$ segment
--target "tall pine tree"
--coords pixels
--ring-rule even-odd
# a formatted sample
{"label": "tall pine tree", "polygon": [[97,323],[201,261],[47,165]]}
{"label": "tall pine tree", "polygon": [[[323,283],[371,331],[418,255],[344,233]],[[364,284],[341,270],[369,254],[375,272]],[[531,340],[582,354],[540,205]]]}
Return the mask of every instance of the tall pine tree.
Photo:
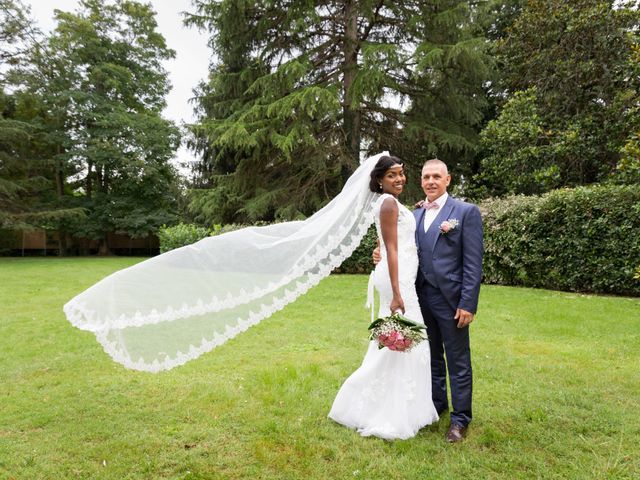
{"label": "tall pine tree", "polygon": [[366,154],[387,148],[404,158],[416,174],[422,161],[437,154],[455,162],[460,154],[475,147],[477,128],[485,102],[482,85],[488,74],[483,38],[473,38],[470,27],[473,12],[467,1],[453,0],[392,2],[383,0],[305,1],[196,0],[186,23],[212,32],[210,41],[215,57],[208,80],[197,89],[199,121],[192,129],[191,147],[204,158],[197,171],[197,185],[210,188],[194,192],[191,207],[196,217],[207,222],[253,221],[261,219],[293,218],[312,213],[332,197]]}

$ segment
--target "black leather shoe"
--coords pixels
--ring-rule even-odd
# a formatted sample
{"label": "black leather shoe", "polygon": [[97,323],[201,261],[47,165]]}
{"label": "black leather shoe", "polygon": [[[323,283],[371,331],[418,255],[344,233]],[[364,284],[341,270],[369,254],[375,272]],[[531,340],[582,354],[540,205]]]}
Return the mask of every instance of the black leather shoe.
{"label": "black leather shoe", "polygon": [[448,431],[445,436],[447,442],[452,443],[456,443],[462,441],[467,430],[467,427],[462,426],[458,424],[451,424]]}

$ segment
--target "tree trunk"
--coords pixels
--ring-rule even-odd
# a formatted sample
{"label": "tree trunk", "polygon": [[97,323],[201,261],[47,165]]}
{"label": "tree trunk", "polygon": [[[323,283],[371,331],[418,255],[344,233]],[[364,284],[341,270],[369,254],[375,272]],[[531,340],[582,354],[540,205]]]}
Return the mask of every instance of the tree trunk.
{"label": "tree trunk", "polygon": [[358,54],[359,50],[358,27],[358,13],[356,0],[347,0],[345,4],[344,16],[345,22],[345,38],[343,50],[344,57],[343,66],[344,75],[343,84],[344,102],[343,106],[344,128],[349,156],[351,160],[350,164],[343,167],[342,174],[345,181],[359,164],[361,136],[360,132],[361,124],[361,114],[354,98],[353,84],[358,71]]}
{"label": "tree trunk", "polygon": [[92,176],[91,178],[93,165],[91,161],[88,161],[87,166],[86,188],[86,196],[89,201],[92,197]]}
{"label": "tree trunk", "polygon": [[99,240],[99,248],[98,255],[102,256],[106,256],[111,254],[108,243],[108,234],[106,231],[103,238]]}
{"label": "tree trunk", "polygon": [[[60,147],[58,147],[58,158],[56,159],[55,180],[56,186],[56,190],[59,201],[62,202],[64,195],[64,180],[65,180],[62,163],[59,158],[60,152]],[[58,237],[58,256],[65,256],[67,248],[66,237],[66,232],[61,228],[57,229]]]}
{"label": "tree trunk", "polygon": [[98,168],[96,168],[96,179],[97,187],[99,192],[104,192],[105,190],[103,180],[103,174],[102,167]]}
{"label": "tree trunk", "polygon": [[57,229],[58,237],[58,256],[66,256],[67,246],[66,240],[66,236],[65,232],[61,229]]}
{"label": "tree trunk", "polygon": [[61,200],[64,195],[64,177],[61,163],[59,160],[56,162],[55,179],[57,196]]}

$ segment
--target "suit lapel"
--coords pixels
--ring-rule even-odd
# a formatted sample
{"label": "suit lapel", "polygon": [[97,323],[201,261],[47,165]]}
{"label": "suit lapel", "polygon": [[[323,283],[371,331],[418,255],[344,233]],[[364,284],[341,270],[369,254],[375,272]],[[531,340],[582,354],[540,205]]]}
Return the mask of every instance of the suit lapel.
{"label": "suit lapel", "polygon": [[430,226],[427,232],[429,244],[431,246],[431,250],[433,251],[438,240],[441,235],[440,234],[439,225],[445,220],[449,218],[454,206],[454,200],[449,196],[446,201],[444,206],[440,210],[440,211]]}
{"label": "suit lapel", "polygon": [[414,216],[416,220],[416,224],[415,237],[416,245],[420,245],[419,239],[419,235],[424,229],[424,220],[425,208],[419,208],[414,211]]}

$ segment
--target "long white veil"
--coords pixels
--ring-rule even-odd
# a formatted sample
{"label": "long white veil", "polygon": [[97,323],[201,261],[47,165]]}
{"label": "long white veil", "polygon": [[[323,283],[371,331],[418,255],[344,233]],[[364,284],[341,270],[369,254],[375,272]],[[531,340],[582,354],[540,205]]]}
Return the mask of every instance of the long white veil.
{"label": "long white veil", "polygon": [[384,152],[366,159],[348,180],[343,189],[331,202],[306,220],[243,229],[204,239],[191,245],[170,251],[110,275],[70,300],[63,308],[67,318],[76,327],[93,332],[104,349],[114,360],[131,369],[153,372],[171,369],[207,352],[279,310],[315,285],[352,254],[373,221],[372,204],[378,195],[369,190],[370,173],[380,157],[389,153]]}

